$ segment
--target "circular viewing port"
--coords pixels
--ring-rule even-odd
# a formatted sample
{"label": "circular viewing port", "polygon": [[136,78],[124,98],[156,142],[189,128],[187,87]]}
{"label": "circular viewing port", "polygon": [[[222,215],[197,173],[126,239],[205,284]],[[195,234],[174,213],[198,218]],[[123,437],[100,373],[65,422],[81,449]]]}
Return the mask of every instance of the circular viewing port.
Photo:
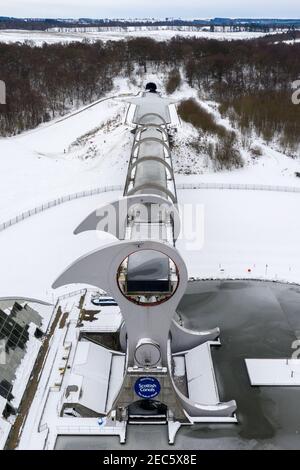
{"label": "circular viewing port", "polygon": [[141,339],[137,345],[135,352],[135,359],[138,365],[145,367],[153,367],[157,365],[161,359],[161,355],[159,345],[150,339]]}
{"label": "circular viewing port", "polygon": [[119,287],[123,295],[129,300],[137,304],[145,306],[152,306],[157,305],[170,299],[174,294],[178,286],[179,282],[178,270],[174,262],[166,255],[160,252],[153,250],[142,250],[133,253],[126,258],[121,264],[118,270],[117,277]]}

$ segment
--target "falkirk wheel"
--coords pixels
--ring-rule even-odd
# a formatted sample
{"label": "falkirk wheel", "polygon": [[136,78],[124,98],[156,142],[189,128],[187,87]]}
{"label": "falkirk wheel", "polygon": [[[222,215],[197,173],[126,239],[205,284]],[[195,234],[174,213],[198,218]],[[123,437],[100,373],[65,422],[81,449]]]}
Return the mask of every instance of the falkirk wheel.
{"label": "falkirk wheel", "polygon": [[75,230],[75,234],[93,230],[108,231],[116,237],[116,241],[87,254],[76,261],[61,274],[54,284],[54,288],[76,283],[92,285],[104,290],[116,300],[124,320],[118,333],[122,351],[117,358],[122,365],[118,370],[107,375],[107,389],[112,391],[113,396],[105,414],[110,426],[116,426],[120,423],[155,424],[168,424],[169,442],[173,444],[177,430],[183,425],[192,425],[196,423],[236,423],[236,401],[220,402],[218,390],[211,353],[211,346],[220,346],[219,328],[207,331],[192,331],[185,328],[181,323],[176,312],[178,305],[186,291],[188,280],[188,274],[185,261],[176,248],[176,241],[179,235],[181,222],[177,206],[177,196],[171,154],[169,135],[170,117],[170,100],[163,98],[159,94],[147,91],[131,101],[131,106],[136,106],[132,121],[135,128],[134,139],[123,197],[91,213]]}

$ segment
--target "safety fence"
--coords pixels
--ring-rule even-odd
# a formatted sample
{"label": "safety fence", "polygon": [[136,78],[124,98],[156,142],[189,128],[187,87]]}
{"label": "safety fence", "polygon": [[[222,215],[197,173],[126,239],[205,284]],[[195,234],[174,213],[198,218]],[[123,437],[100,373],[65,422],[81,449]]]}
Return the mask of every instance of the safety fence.
{"label": "safety fence", "polygon": [[285,192],[294,193],[300,193],[300,187],[283,186],[273,185],[256,184],[222,183],[186,183],[184,184],[177,184],[177,189],[180,190],[205,189],[216,189],[223,190],[221,189],[230,190],[239,190],[262,191]]}
{"label": "safety fence", "polygon": [[[54,207],[70,201],[86,197],[88,197],[104,193],[118,191],[123,191],[123,185],[111,185],[109,186],[101,187],[66,195],[45,203],[27,211],[25,211],[13,218],[0,224],[0,232],[28,218]],[[238,190],[261,191],[283,192],[290,193],[300,193],[300,187],[281,186],[271,185],[255,184],[209,183],[187,183],[183,184],[176,184],[177,190],[188,190],[201,189],[206,190],[210,189],[223,190]]]}
{"label": "safety fence", "polygon": [[70,201],[86,197],[88,197],[108,192],[119,191],[123,190],[123,186],[119,185],[114,186],[107,186],[84,191],[71,194],[64,196],[45,203],[30,210],[23,212],[15,217],[5,222],[0,224],[0,232],[28,218],[54,207]]}

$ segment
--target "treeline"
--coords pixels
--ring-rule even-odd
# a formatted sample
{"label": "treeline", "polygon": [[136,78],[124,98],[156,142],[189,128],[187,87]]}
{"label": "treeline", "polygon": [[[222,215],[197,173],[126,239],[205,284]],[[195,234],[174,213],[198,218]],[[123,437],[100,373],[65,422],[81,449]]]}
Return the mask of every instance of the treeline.
{"label": "treeline", "polygon": [[7,105],[0,108],[0,135],[11,135],[33,127],[59,114],[65,113],[70,107],[97,99],[112,88],[113,78],[120,74],[134,80],[137,64],[145,71],[160,72],[173,71],[168,81],[168,92],[171,93],[179,85],[180,77],[175,71],[182,70],[189,84],[197,89],[203,98],[212,99],[220,103],[222,113],[229,116],[236,125],[241,125],[271,139],[277,137],[283,141],[285,146],[294,147],[300,143],[300,106],[291,105],[291,84],[300,77],[300,43],[295,45],[267,43],[265,39],[246,41],[222,41],[193,38],[175,37],[169,41],[158,42],[148,38],[137,38],[126,41],[113,42],[79,43],[48,45],[41,47],[16,44],[0,44],[0,79],[7,82]]}
{"label": "treeline", "polygon": [[291,100],[290,91],[264,90],[260,90],[243,95],[229,99],[219,99],[222,103],[220,107],[221,114],[228,116],[234,128],[237,124],[245,137],[248,133],[250,139],[253,130],[260,137],[269,143],[275,140],[285,152],[290,153],[297,151],[300,140],[300,119],[299,106],[295,106]]}
{"label": "treeline", "polygon": [[[0,30],[9,29],[35,30],[43,31],[51,27],[57,27],[61,26],[61,22],[53,19],[34,20],[18,18],[8,17],[0,17]],[[70,23],[62,23],[66,25]]]}
{"label": "treeline", "polygon": [[228,116],[233,126],[237,126],[250,135],[254,132],[269,142],[275,140],[287,151],[292,153],[297,151],[300,143],[300,106],[295,106],[292,102],[292,83],[300,77],[300,44],[291,45],[285,44],[268,44],[262,40],[234,44],[225,42],[219,45],[211,46],[206,55],[194,56],[185,65],[186,75],[190,85],[197,88],[203,97],[217,101],[220,105],[220,110],[224,117]]}
{"label": "treeline", "polygon": [[157,26],[191,26],[196,27],[209,26],[214,24],[214,20],[203,21],[199,20],[193,20],[189,21],[181,20],[159,20],[153,21],[149,20],[133,21],[129,20],[125,21],[114,19],[92,19],[86,18],[77,20],[75,19],[71,20],[55,19],[48,18],[40,19],[31,19],[7,17],[0,17],[0,30],[7,29],[17,29],[39,31],[44,31],[51,28],[65,28],[112,27],[125,27],[123,28],[131,27],[150,26],[148,27]]}
{"label": "treeline", "polygon": [[[192,147],[196,150],[198,155],[205,154],[210,157],[216,171],[226,169],[239,168],[243,166],[243,160],[238,148],[238,144],[235,132],[229,131],[223,126],[217,123],[214,116],[193,99],[183,100],[178,107],[178,113],[183,120],[193,125],[198,131],[198,139],[191,142]],[[209,139],[210,135],[213,139]]]}
{"label": "treeline", "polygon": [[45,30],[49,28],[58,27],[66,28],[71,27],[110,27],[153,26],[181,26],[202,27],[206,26],[211,28],[211,31],[215,31],[215,27],[230,27],[232,31],[241,31],[239,30],[268,32],[271,30],[295,30],[300,27],[300,19],[291,19],[281,20],[283,19],[264,20],[217,18],[204,20],[198,19],[186,20],[173,18],[160,19],[130,20],[82,18],[76,19],[34,18],[20,18],[0,16],[0,29],[14,29],[37,30]]}
{"label": "treeline", "polygon": [[69,46],[65,45],[45,45],[41,48],[14,44],[10,45],[0,44],[0,78],[6,82],[7,105],[0,105],[0,135],[5,136],[15,134],[34,127],[55,117],[63,114],[69,109],[93,101],[112,89],[113,78],[121,73],[123,65],[122,52],[120,48],[114,48],[113,54],[109,45],[73,43]]}

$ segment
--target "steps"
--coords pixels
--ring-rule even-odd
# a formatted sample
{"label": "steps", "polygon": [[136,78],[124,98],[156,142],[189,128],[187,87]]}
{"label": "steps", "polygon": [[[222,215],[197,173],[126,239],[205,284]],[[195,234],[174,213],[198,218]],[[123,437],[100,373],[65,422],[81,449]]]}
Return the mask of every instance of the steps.
{"label": "steps", "polygon": [[135,414],[137,415],[129,415],[128,424],[137,425],[137,424],[144,425],[162,425],[167,424],[167,417],[165,414],[157,415],[141,415]]}
{"label": "steps", "polygon": [[132,404],[128,407],[128,424],[154,425],[159,424],[157,425],[167,424],[167,407],[160,403],[152,400],[146,401],[143,400]]}

